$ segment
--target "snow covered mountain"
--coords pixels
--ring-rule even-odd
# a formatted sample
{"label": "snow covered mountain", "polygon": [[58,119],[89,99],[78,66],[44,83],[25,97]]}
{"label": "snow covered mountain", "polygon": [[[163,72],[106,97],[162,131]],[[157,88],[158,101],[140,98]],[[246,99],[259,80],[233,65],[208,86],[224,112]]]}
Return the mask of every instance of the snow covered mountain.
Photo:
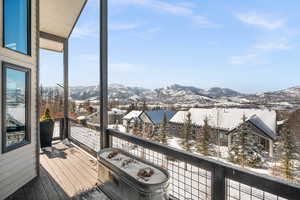
{"label": "snow covered mountain", "polygon": [[[216,88],[204,89],[188,86],[184,86],[176,84],[163,88],[152,89],[147,89],[139,87],[130,87],[119,84],[110,84],[108,88],[109,95],[109,99],[117,99],[124,102],[137,101],[157,102],[166,103],[184,103],[189,104],[193,103],[204,104],[209,104],[217,102],[216,98],[223,97],[231,97],[240,96],[241,94],[233,90],[225,88]],[[90,86],[84,87],[81,86],[77,87],[70,87],[70,94],[73,99],[76,100],[97,99],[99,94],[99,86]]]}
{"label": "snow covered mountain", "polygon": [[272,103],[291,104],[299,104],[300,102],[300,86],[295,86],[297,87],[293,87],[286,89],[275,91],[269,92],[259,93],[252,95],[246,95],[245,98],[246,98],[250,101],[251,101],[259,103]]}
{"label": "snow covered mountain", "polygon": [[[239,104],[255,103],[260,104],[282,104],[280,105],[295,104],[300,98],[300,86],[277,91],[252,94],[243,94],[231,89],[215,87],[207,89],[203,89],[195,87],[176,84],[162,88],[152,89],[148,89],[140,87],[131,87],[119,84],[109,84],[108,91],[109,99],[119,100],[122,103],[128,103],[138,101],[146,101],[150,103],[186,104],[197,104],[201,105],[222,104],[230,105]],[[94,100],[98,99],[99,93],[99,86],[79,86],[70,88],[70,95],[72,99],[77,100],[88,100],[86,99]]]}

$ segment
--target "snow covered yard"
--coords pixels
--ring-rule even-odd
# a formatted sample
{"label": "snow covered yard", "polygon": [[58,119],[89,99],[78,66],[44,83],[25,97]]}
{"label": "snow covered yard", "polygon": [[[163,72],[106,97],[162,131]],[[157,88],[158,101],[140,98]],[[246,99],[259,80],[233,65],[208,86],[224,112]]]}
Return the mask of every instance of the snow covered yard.
{"label": "snow covered yard", "polygon": [[[229,155],[228,151],[228,147],[224,146],[222,146],[214,145],[217,155],[221,155],[219,156],[210,156],[208,157],[222,162],[235,167],[241,167],[240,165],[236,164],[233,163],[228,160]],[[279,165],[278,163],[270,161],[266,161],[265,166],[265,168],[259,168],[243,167],[246,169],[254,172],[260,174],[267,175],[273,177],[274,177],[274,172],[273,167],[275,167]],[[184,151],[184,150],[181,145],[181,143],[182,139],[177,137],[173,137],[169,139],[168,140],[167,144],[172,147],[175,148],[179,149]],[[192,153],[196,154],[197,155],[202,155],[198,153],[195,148],[192,148]],[[279,177],[275,177],[282,180],[286,180],[284,179]],[[295,183],[295,181],[291,181],[289,182]],[[196,142],[197,141],[193,141],[194,145]]]}

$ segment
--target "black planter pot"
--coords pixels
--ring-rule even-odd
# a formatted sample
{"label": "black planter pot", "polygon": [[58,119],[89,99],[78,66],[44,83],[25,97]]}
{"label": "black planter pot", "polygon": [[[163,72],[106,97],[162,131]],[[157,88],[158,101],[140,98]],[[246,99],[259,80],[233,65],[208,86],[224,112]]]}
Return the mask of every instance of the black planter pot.
{"label": "black planter pot", "polygon": [[47,147],[51,147],[52,146],[52,142],[54,127],[55,122],[52,120],[48,120],[40,122],[40,140],[41,148]]}

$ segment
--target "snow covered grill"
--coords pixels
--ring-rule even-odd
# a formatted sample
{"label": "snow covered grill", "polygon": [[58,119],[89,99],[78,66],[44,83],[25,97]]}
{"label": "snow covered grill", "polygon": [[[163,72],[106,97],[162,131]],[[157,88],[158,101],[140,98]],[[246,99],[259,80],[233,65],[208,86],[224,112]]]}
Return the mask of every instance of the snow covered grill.
{"label": "snow covered grill", "polygon": [[165,200],[169,199],[168,191],[169,183],[169,176],[168,172],[164,169],[147,162],[124,151],[119,149],[114,148],[111,148],[100,151],[98,154],[98,179],[100,183],[100,187],[114,199],[127,200]]}

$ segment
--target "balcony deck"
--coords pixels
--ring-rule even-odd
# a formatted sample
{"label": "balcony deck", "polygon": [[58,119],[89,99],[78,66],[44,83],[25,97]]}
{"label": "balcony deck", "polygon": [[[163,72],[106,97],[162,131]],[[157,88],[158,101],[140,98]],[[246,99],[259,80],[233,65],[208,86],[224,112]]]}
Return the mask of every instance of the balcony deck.
{"label": "balcony deck", "polygon": [[67,146],[57,141],[54,143],[52,152],[41,152],[40,161],[41,164],[40,169],[40,176],[27,184],[8,198],[6,199],[35,200],[78,199],[94,199],[109,200],[96,186],[97,178],[96,160],[85,153],[73,145]]}

